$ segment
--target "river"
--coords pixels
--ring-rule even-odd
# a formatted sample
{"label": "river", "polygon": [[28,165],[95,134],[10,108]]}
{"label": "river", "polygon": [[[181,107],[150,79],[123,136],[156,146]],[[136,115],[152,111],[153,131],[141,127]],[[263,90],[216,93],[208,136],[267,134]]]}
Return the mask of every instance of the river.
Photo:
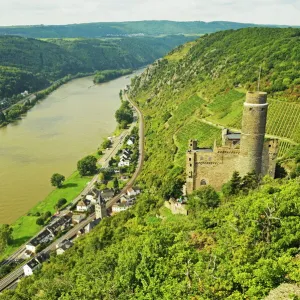
{"label": "river", "polygon": [[29,111],[23,119],[0,129],[0,224],[12,222],[25,213],[38,202],[42,200],[52,189],[50,182],[51,175],[56,172],[69,176],[76,168],[77,161],[84,156],[95,151],[101,143],[103,138],[111,134],[116,127],[116,122],[114,117],[115,111],[120,107],[119,90],[129,83],[132,76],[127,76],[99,85],[93,85],[92,76],[74,80],[62,86]]}

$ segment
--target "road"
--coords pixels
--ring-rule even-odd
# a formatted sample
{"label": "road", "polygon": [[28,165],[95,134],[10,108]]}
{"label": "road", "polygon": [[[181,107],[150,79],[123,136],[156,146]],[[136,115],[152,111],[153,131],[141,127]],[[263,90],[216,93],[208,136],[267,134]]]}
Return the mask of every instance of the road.
{"label": "road", "polygon": [[[125,94],[126,101],[129,101],[138,114],[139,120],[139,156],[138,165],[132,177],[118,195],[117,195],[106,203],[107,208],[111,208],[120,198],[122,194],[126,193],[127,189],[132,186],[140,173],[142,169],[144,160],[144,119],[142,114],[138,107],[134,103],[128,99],[127,94]],[[42,251],[42,253],[47,252],[51,250],[55,250],[57,244],[66,239],[73,237],[79,230],[83,228],[95,218],[95,214],[93,214],[85,220],[79,224],[75,226],[70,230],[63,236],[56,240],[50,245]],[[23,267],[26,263],[25,262],[10,273],[4,278],[0,282],[0,292],[12,285],[15,281],[24,276]],[[87,194],[93,187],[93,186],[96,181],[98,176],[96,174],[87,186],[81,193],[78,197],[76,197],[73,201],[78,201],[82,196]],[[122,146],[123,139],[120,137],[113,149],[110,155],[115,151]],[[15,252],[8,260],[14,259],[26,248],[22,247],[22,248]],[[129,134],[132,128],[127,131],[124,137]],[[108,165],[108,156],[106,160]]]}
{"label": "road", "polygon": [[137,106],[129,99],[126,93],[124,93],[124,96],[126,100],[130,102],[133,107],[136,111],[138,115],[139,121],[139,154],[138,165],[135,171],[135,172],[131,178],[118,195],[113,198],[107,202],[106,206],[109,208],[113,206],[120,198],[122,194],[126,193],[127,189],[131,187],[134,183],[141,171],[143,166],[145,152],[144,154],[144,144],[145,140],[144,133],[144,118],[141,112]]}

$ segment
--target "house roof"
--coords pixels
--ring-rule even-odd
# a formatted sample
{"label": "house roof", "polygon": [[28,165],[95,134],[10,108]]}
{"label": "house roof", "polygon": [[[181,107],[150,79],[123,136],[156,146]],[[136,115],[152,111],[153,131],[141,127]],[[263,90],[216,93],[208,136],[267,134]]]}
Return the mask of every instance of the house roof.
{"label": "house roof", "polygon": [[60,218],[56,221],[47,227],[48,229],[52,231],[52,232],[57,230],[58,228],[71,221],[71,216],[67,215],[64,216]]}
{"label": "house roof", "polygon": [[68,240],[64,240],[62,244],[58,249],[61,249],[65,251],[73,246],[73,243],[72,242]]}
{"label": "house roof", "polygon": [[229,133],[231,134],[227,134],[226,137],[230,140],[237,140],[241,139],[241,134],[239,133]]}
{"label": "house roof", "polygon": [[105,189],[100,192],[102,197],[105,199],[107,198],[111,198],[113,197],[115,193],[114,194],[114,190],[110,189]]}
{"label": "house roof", "polygon": [[37,246],[40,244],[41,240],[45,239],[46,237],[51,235],[51,234],[47,228],[39,234],[28,243],[28,245]]}
{"label": "house roof", "polygon": [[45,261],[49,258],[49,255],[45,253],[42,253],[40,254],[29,261],[27,264],[31,269],[35,269],[37,266]]}

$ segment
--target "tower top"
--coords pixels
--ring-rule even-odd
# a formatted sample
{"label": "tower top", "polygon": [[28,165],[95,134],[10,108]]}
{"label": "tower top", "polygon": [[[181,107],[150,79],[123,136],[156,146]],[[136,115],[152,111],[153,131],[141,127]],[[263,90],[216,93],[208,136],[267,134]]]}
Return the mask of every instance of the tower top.
{"label": "tower top", "polygon": [[246,97],[246,103],[253,104],[266,104],[267,102],[267,94],[266,92],[262,92],[259,91],[255,92],[247,92]]}

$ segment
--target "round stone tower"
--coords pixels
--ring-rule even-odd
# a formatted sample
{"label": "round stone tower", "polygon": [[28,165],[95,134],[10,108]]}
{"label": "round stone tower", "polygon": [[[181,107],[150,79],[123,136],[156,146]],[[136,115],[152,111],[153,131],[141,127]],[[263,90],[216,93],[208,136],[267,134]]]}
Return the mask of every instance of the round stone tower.
{"label": "round stone tower", "polygon": [[266,125],[268,105],[267,102],[267,93],[263,92],[248,92],[246,96],[246,101],[244,105],[242,123],[241,145],[240,148],[240,171],[241,175],[245,175],[249,172],[255,171],[257,174],[261,174],[262,170],[262,158]]}

